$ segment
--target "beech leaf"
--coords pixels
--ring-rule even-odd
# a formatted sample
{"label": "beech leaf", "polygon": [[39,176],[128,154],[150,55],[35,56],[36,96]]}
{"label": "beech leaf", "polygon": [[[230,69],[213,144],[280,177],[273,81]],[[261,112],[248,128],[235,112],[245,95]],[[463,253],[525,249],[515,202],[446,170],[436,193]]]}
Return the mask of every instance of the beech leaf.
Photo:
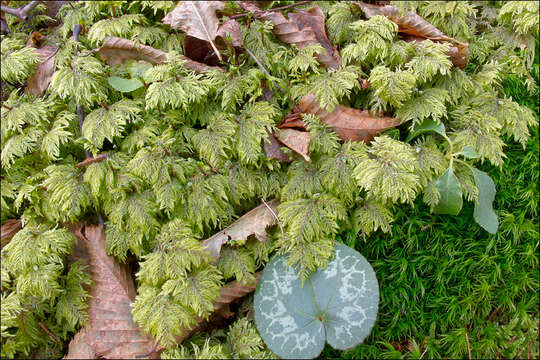
{"label": "beech leaf", "polygon": [[266,156],[270,159],[275,159],[283,162],[287,162],[291,161],[289,155],[284,152],[281,148],[283,146],[277,139],[273,133],[268,135],[268,140],[270,141],[264,143],[264,148]]}
{"label": "beech leaf", "polygon": [[125,265],[119,264],[113,256],[107,255],[105,248],[105,233],[102,226],[87,226],[82,230],[74,231],[75,236],[83,236],[82,240],[86,247],[85,257],[89,263],[93,282],[90,291],[91,296],[88,309],[90,322],[78,332],[69,344],[68,359],[96,358],[134,358],[143,354],[156,358],[158,354],[154,350],[154,342],[152,338],[143,334],[140,329],[133,321],[131,313],[131,305],[135,297],[135,288],[130,269]]}
{"label": "beech leaf", "polygon": [[379,133],[386,130],[400,125],[400,120],[392,117],[374,116],[367,110],[360,110],[338,105],[334,111],[329,113],[323,109],[315,99],[315,95],[310,94],[303,97],[299,103],[299,107],[304,113],[308,113],[316,115],[326,124],[334,130],[340,138],[346,141],[360,141],[369,142]]}
{"label": "beech leaf", "polygon": [[478,189],[478,199],[475,204],[474,213],[474,219],[480,226],[493,235],[497,232],[499,223],[497,216],[493,209],[492,205],[495,197],[496,190],[494,182],[488,174],[475,168],[472,169],[474,176],[476,185]]}
{"label": "beech leaf", "polygon": [[309,151],[309,145],[311,137],[309,132],[292,129],[280,129],[276,134],[277,139],[290,149],[299,154],[307,161],[310,162]]}
{"label": "beech leaf", "polygon": [[219,25],[219,21],[216,15],[216,10],[224,10],[225,4],[220,1],[181,1],[175,8],[162,19],[163,23],[169,25],[174,29],[182,30],[187,34],[202,40],[207,41],[211,44],[219,59],[221,60],[221,56],[214,43]]}
{"label": "beech leaf", "polygon": [[365,258],[355,250],[343,244],[336,244],[334,258],[325,269],[320,269],[308,277],[303,285],[299,276],[293,267],[287,267],[287,259],[283,256],[277,256],[267,264],[259,281],[254,298],[254,312],[256,325],[262,338],[271,351],[283,358],[315,358],[320,354],[326,341],[334,348],[340,350],[349,349],[359,344],[369,335],[377,317],[379,298],[379,286],[374,270]]}
{"label": "beech leaf", "polygon": [[[55,69],[55,59],[59,48],[56,46],[50,45],[46,45],[35,49],[35,52],[39,53],[41,59],[41,63],[37,67],[33,75],[28,79],[28,83],[26,91],[28,93],[35,96],[40,96],[44,94],[49,85]],[[34,45],[37,47],[37,44]]]}
{"label": "beech leaf", "polygon": [[266,203],[272,210],[271,212],[265,204],[262,204],[248,212],[238,219],[228,227],[202,242],[201,245],[206,246],[209,250],[211,254],[216,260],[219,259],[221,248],[226,243],[231,240],[246,240],[250,235],[254,235],[258,240],[263,242],[267,240],[266,229],[268,227],[277,224],[277,220],[275,215],[279,204],[278,200],[274,199]]}
{"label": "beech leaf", "polygon": [[[123,63],[128,60],[133,59],[146,61],[153,64],[160,64],[166,61],[167,57],[165,52],[146,45],[141,45],[127,39],[115,37],[107,36],[100,47],[96,50],[100,55],[101,59],[108,62],[111,66]],[[185,67],[196,72],[203,72],[214,68],[190,59],[186,57],[183,57]]]}
{"label": "beech leaf", "polygon": [[[288,13],[288,21],[283,14],[269,10],[267,11],[257,11],[253,13],[255,18],[264,21],[270,21],[275,25],[273,29],[274,34],[282,41],[289,44],[294,44],[300,49],[312,44],[321,44],[325,51],[317,55],[318,61],[326,68],[338,69],[341,65],[341,59],[336,48],[332,46],[327,33],[324,14],[318,5],[308,10],[299,10],[295,13]],[[255,7],[251,4],[246,9],[253,11]]]}
{"label": "beech leaf", "polygon": [[464,43],[448,36],[417,14],[413,12],[408,12],[404,15],[400,15],[399,10],[396,6],[388,5],[380,5],[368,4],[361,2],[352,2],[360,7],[363,13],[369,18],[376,15],[382,15],[387,17],[398,25],[400,31],[398,32],[413,36],[405,39],[410,40],[428,39],[436,41],[441,41],[450,42],[455,45],[449,51],[449,55],[454,65],[463,68],[466,66],[469,53],[468,48],[468,43]]}
{"label": "beech leaf", "polygon": [[435,184],[436,189],[440,192],[441,197],[438,204],[434,208],[434,213],[441,214],[456,215],[460,212],[463,203],[461,186],[458,179],[455,175],[451,166],[439,177]]}
{"label": "beech leaf", "polygon": [[21,220],[17,219],[9,219],[4,222],[0,228],[0,248],[3,248],[11,239],[22,227],[22,225]]}

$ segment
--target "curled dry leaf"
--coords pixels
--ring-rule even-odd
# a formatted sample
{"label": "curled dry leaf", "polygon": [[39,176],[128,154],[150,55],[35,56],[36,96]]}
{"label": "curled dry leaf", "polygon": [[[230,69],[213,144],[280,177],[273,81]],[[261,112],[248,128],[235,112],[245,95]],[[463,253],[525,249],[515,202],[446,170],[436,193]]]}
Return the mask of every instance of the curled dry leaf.
{"label": "curled dry leaf", "polygon": [[[141,45],[127,39],[107,36],[104,40],[102,46],[96,50],[100,55],[101,59],[108,62],[110,66],[120,64],[129,59],[141,60],[149,62],[153,64],[159,64],[165,62],[167,58],[165,52],[146,45]],[[184,66],[189,69],[200,73],[214,68],[190,59],[184,56],[185,63]]]}
{"label": "curled dry leaf", "polygon": [[9,219],[4,222],[0,228],[0,248],[3,248],[11,239],[22,227],[22,225],[21,220],[17,219]]}
{"label": "curled dry leaf", "polygon": [[276,199],[266,202],[274,212],[273,214],[264,203],[246,213],[227,228],[217,233],[200,244],[207,247],[214,258],[219,259],[221,247],[231,240],[246,240],[250,235],[254,235],[258,240],[263,242],[267,240],[266,229],[268,227],[277,224],[277,220],[275,216],[279,203]]}
{"label": "curled dry leaf", "polygon": [[374,116],[367,110],[363,110],[355,109],[339,105],[333,112],[329,113],[321,108],[314,95],[310,94],[305,96],[300,100],[299,105],[300,109],[305,113],[317,115],[321,120],[335,131],[340,138],[346,141],[360,141],[369,142],[379,133],[383,131],[400,125],[400,120],[390,117],[378,116]]}
{"label": "curled dry leaf", "polygon": [[382,15],[387,17],[398,25],[400,33],[404,33],[413,37],[406,37],[405,40],[415,40],[414,36],[421,39],[428,39],[436,41],[452,42],[455,45],[449,50],[449,55],[454,65],[463,68],[466,66],[469,53],[468,48],[468,43],[464,43],[448,36],[417,14],[412,12],[407,12],[404,16],[400,15],[398,7],[387,5],[383,6],[363,3],[364,2],[353,2],[359,6],[364,14],[369,18],[376,15]]}
{"label": "curled dry leaf", "polygon": [[102,358],[134,358],[141,354],[148,354],[147,357],[155,358],[159,355],[154,351],[154,341],[149,336],[145,336],[133,321],[131,313],[131,305],[135,297],[135,288],[129,267],[118,263],[115,258],[106,254],[105,245],[105,234],[103,226],[87,226],[82,229],[74,226],[74,234],[86,245],[86,252],[84,256],[90,264],[90,271],[93,281],[90,292],[91,296],[89,303],[89,323],[78,332],[69,344],[69,350],[66,358],[71,359],[89,358],[93,359]]}
{"label": "curled dry leaf", "polygon": [[214,43],[219,25],[219,21],[216,15],[216,10],[224,10],[225,4],[220,1],[181,1],[175,8],[162,19],[162,23],[170,25],[174,29],[183,30],[186,34],[197,38],[209,42],[221,61],[221,56]]}
{"label": "curled dry leaf", "polygon": [[299,154],[307,161],[310,162],[309,151],[309,145],[311,138],[309,132],[287,128],[285,129],[280,129],[276,134],[277,139],[290,149]]}
{"label": "curled dry leaf", "polygon": [[273,133],[268,134],[268,141],[264,143],[264,148],[266,156],[270,159],[275,159],[282,162],[289,162],[291,161],[290,157],[280,148],[283,146],[277,139]]}
{"label": "curled dry leaf", "polygon": [[26,92],[32,95],[39,96],[44,94],[48,87],[55,69],[55,61],[56,55],[59,49],[57,46],[49,45],[43,45],[46,39],[46,37],[37,32],[33,32],[27,42],[27,46],[34,47],[36,52],[40,55],[41,62],[37,67],[33,75],[28,80]]}
{"label": "curled dry leaf", "polygon": [[[283,14],[273,11],[255,11],[256,6],[252,3],[245,7],[248,11],[254,11],[254,17],[263,21],[270,21],[275,25],[273,31],[278,37],[283,42],[296,45],[300,49],[312,44],[321,44],[325,51],[318,55],[318,59],[321,64],[327,68],[338,69],[341,65],[341,59],[337,50],[330,42],[325,25],[325,18],[321,9],[317,6],[307,10],[299,10],[295,13],[289,13],[287,20]],[[242,6],[246,4],[239,4]]]}

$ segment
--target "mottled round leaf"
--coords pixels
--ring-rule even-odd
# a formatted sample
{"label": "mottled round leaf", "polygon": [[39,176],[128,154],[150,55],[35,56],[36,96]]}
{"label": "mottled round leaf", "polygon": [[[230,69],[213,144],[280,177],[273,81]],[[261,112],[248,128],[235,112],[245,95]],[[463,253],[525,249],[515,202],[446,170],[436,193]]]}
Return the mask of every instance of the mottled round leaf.
{"label": "mottled round leaf", "polygon": [[286,257],[280,256],[274,258],[265,268],[258,284],[254,299],[255,319],[258,330],[269,349],[282,358],[314,358],[320,354],[326,341],[336,349],[343,350],[351,348],[362,342],[370,333],[377,316],[379,297],[378,283],[373,269],[364,257],[353,249],[338,243],[335,247],[335,256],[325,269],[316,271],[301,286],[301,280],[292,267],[286,268]]}
{"label": "mottled round leaf", "polygon": [[123,78],[115,76],[112,76],[108,78],[108,80],[109,84],[116,90],[121,92],[125,92],[125,93],[133,91],[143,86],[143,83],[139,80],[134,78],[130,79]]}

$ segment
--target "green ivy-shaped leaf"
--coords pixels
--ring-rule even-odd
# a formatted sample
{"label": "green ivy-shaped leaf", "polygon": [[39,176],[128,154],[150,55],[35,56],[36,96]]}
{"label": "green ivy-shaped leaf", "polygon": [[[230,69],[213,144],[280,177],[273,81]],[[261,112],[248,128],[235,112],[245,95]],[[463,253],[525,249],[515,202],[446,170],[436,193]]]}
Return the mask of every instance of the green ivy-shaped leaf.
{"label": "green ivy-shaped leaf", "polygon": [[476,185],[478,189],[478,200],[475,204],[474,213],[474,219],[480,226],[490,233],[495,234],[497,231],[499,225],[497,216],[493,209],[492,204],[494,200],[496,191],[494,182],[488,174],[475,168],[472,169],[474,176]]}
{"label": "green ivy-shaped leaf", "polygon": [[445,127],[442,122],[439,123],[429,118],[424,120],[421,124],[414,127],[410,132],[405,141],[408,142],[420,135],[427,132],[433,131],[443,136],[446,136]]}
{"label": "green ivy-shaped leaf", "polygon": [[435,185],[441,196],[439,202],[434,209],[434,213],[441,214],[456,215],[460,212],[463,203],[461,186],[453,171],[452,165],[442,175],[436,182]]}
{"label": "green ivy-shaped leaf", "polygon": [[275,257],[265,268],[258,285],[254,299],[255,319],[258,330],[269,349],[282,358],[313,358],[318,356],[322,350],[326,340],[334,349],[345,350],[360,344],[369,334],[376,320],[379,300],[379,289],[374,270],[364,257],[353,249],[338,243],[335,247],[335,257],[324,270],[320,269],[308,277],[302,287],[300,278],[292,267],[286,267],[287,259],[282,256]]}
{"label": "green ivy-shaped leaf", "polygon": [[115,90],[126,93],[131,92],[140,88],[143,86],[143,83],[139,80],[135,78],[127,79],[116,76],[112,76],[108,78],[108,82]]}

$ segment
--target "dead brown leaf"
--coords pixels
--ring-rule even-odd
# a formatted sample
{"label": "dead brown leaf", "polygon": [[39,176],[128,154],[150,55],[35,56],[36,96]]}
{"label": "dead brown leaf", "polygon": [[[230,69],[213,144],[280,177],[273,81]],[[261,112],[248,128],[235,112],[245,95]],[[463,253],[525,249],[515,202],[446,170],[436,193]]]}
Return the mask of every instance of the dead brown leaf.
{"label": "dead brown leaf", "polygon": [[276,134],[277,139],[290,149],[299,154],[307,161],[310,162],[309,151],[309,145],[311,138],[309,132],[287,128],[285,129],[280,129]]}
{"label": "dead brown leaf", "polygon": [[321,44],[325,51],[318,55],[318,60],[324,67],[336,69],[341,66],[341,59],[337,50],[330,42],[325,25],[325,18],[321,9],[317,6],[307,10],[299,10],[295,13],[289,13],[287,21],[284,15],[276,11],[266,10],[268,11],[257,11],[258,7],[252,3],[241,2],[239,5],[244,6],[245,10],[253,11],[254,17],[263,21],[270,21],[275,25],[273,31],[278,37],[283,42],[296,45],[300,49],[312,44]]}
{"label": "dead brown leaf", "polygon": [[289,157],[281,148],[283,146],[277,139],[273,133],[268,135],[269,142],[264,142],[264,148],[266,156],[270,159],[275,159],[282,162],[290,162],[291,160]]}
{"label": "dead brown leaf", "polygon": [[398,126],[401,122],[396,118],[380,116],[372,116],[368,110],[363,110],[355,109],[339,105],[333,112],[329,113],[320,107],[316,101],[314,95],[310,94],[305,96],[300,100],[299,105],[300,109],[305,113],[317,115],[323,122],[331,127],[337,134],[342,139],[346,141],[360,141],[369,142],[379,133],[385,130]]}
{"label": "dead brown leaf", "polygon": [[241,217],[228,227],[200,243],[207,247],[214,258],[219,259],[221,248],[226,243],[231,240],[246,240],[249,236],[254,235],[260,241],[266,241],[267,237],[266,232],[267,227],[277,224],[277,220],[275,216],[279,202],[275,199],[266,203],[274,212],[273,214],[264,203],[248,212]]}
{"label": "dead brown leaf", "polygon": [[468,48],[468,43],[464,43],[448,36],[417,14],[413,12],[408,12],[403,16],[399,14],[399,10],[396,6],[386,5],[378,5],[368,4],[361,2],[352,2],[360,7],[367,18],[377,15],[382,15],[387,17],[398,25],[400,33],[406,34],[415,37],[437,41],[451,42],[454,46],[450,50],[448,54],[454,65],[463,68],[466,66],[469,53]]}
{"label": "dead brown leaf", "polygon": [[219,64],[219,60],[217,56],[214,51],[213,51],[209,42],[187,35],[183,40],[183,47],[184,53],[186,57],[195,61],[211,66],[216,66]]}
{"label": "dead brown leaf", "polygon": [[183,30],[186,34],[208,42],[211,44],[219,59],[221,60],[221,56],[214,43],[219,25],[219,21],[216,15],[216,10],[224,10],[225,4],[220,1],[181,1],[175,8],[162,19],[162,23],[170,25],[174,29]]}
{"label": "dead brown leaf", "polygon": [[77,333],[70,343],[67,359],[96,358],[134,358],[139,355],[146,354],[153,359],[159,355],[155,352],[153,339],[144,335],[133,321],[131,313],[131,305],[135,297],[135,288],[129,267],[119,264],[113,257],[106,254],[105,245],[105,233],[103,227],[92,225],[82,229],[75,227],[74,234],[80,238],[86,246],[85,259],[87,256],[90,266],[90,271],[93,281],[90,292],[89,313],[90,322]]}
{"label": "dead brown leaf", "polygon": [[239,47],[243,45],[243,42],[241,30],[239,23],[235,19],[230,19],[221,25],[217,31],[216,36],[218,38],[222,38],[224,42],[228,42],[225,40],[228,33],[231,37],[231,44],[235,47]]}
{"label": "dead brown leaf", "polygon": [[37,67],[33,75],[28,80],[26,92],[32,95],[39,96],[44,94],[48,87],[55,70],[55,59],[59,48],[52,45],[46,45],[34,51],[39,53],[42,62]]}
{"label": "dead brown leaf", "polygon": [[[120,64],[129,59],[141,60],[149,62],[153,64],[159,64],[166,61],[166,53],[162,51],[149,46],[137,44],[130,40],[122,38],[108,36],[104,40],[102,46],[96,50],[103,61],[108,61],[109,65],[115,65]],[[212,69],[220,69],[218,68],[214,68],[190,59],[186,57],[182,57],[185,61],[184,66],[189,69],[200,73]]]}
{"label": "dead brown leaf", "polygon": [[21,220],[17,219],[9,219],[4,222],[0,228],[0,248],[3,248],[11,239],[22,227],[22,225]]}

